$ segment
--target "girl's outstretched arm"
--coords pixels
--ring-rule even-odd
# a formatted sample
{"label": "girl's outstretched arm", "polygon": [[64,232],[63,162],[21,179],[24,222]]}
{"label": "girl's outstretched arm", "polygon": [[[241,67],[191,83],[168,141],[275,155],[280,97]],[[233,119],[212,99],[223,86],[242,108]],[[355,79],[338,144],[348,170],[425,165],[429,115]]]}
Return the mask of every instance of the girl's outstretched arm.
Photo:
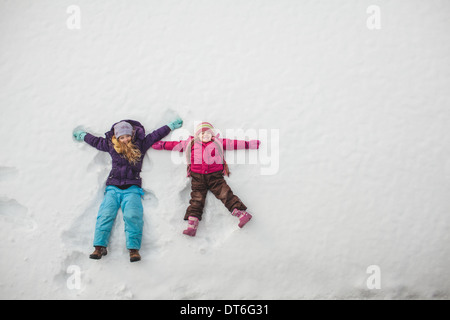
{"label": "girl's outstretched arm", "polygon": [[229,150],[250,149],[259,149],[260,141],[261,140],[251,140],[247,141],[241,140],[223,139],[223,146],[224,150]]}
{"label": "girl's outstretched arm", "polygon": [[143,153],[145,153],[151,146],[159,141],[170,133],[171,129],[168,125],[167,125],[155,130],[146,136],[143,143]]}
{"label": "girl's outstretched arm", "polygon": [[183,122],[181,118],[177,117],[175,120],[164,126],[154,131],[145,137],[143,145],[143,152],[145,153],[152,145],[156,143],[169,134],[171,130],[174,130],[179,128],[182,126]]}
{"label": "girl's outstretched arm", "polygon": [[173,150],[181,152],[185,151],[187,147],[188,143],[190,143],[191,139],[192,138],[190,138],[186,140],[176,141],[159,141],[156,143],[152,145],[152,148],[156,150]]}
{"label": "girl's outstretched arm", "polygon": [[101,151],[108,152],[109,148],[108,143],[106,139],[102,137],[96,137],[89,133],[86,133],[85,137],[84,135],[84,141],[93,147]]}

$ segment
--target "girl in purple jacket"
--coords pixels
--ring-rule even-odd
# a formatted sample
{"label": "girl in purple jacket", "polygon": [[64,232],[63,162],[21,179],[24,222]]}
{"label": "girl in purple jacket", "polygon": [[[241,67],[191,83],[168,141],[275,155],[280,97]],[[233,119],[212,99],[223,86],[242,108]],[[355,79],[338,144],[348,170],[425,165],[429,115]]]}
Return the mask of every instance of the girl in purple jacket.
{"label": "girl in purple jacket", "polygon": [[130,120],[123,120],[113,125],[110,131],[105,133],[105,138],[97,137],[83,131],[75,131],[73,135],[77,141],[84,141],[96,149],[110,153],[112,160],[112,169],[106,182],[106,187],[104,199],[99,209],[95,230],[94,243],[95,251],[90,255],[90,259],[98,259],[107,254],[107,247],[111,231],[119,208],[122,209],[125,226],[126,242],[127,248],[130,252],[130,262],[141,260],[139,252],[141,245],[143,222],[143,209],[141,198],[144,193],[141,187],[141,179],[140,174],[144,155],[151,146],[169,134],[171,130],[181,127],[183,121],[179,118],[169,124],[158,129],[147,135],[144,128],[138,121]]}

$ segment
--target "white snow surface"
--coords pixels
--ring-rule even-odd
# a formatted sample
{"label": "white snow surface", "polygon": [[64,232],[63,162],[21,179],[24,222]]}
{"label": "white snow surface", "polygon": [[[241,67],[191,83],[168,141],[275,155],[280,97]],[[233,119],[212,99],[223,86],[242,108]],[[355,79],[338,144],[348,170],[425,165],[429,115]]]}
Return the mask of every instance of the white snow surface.
{"label": "white snow surface", "polygon": [[[450,295],[450,200],[450,41],[450,2],[446,0],[419,1],[373,0],[277,0],[161,0],[76,0],[0,0],[0,129],[2,150],[0,156],[0,299],[448,299]],[[89,259],[97,214],[111,164],[109,155],[72,139],[72,131],[79,126],[100,137],[116,122],[123,119],[138,119],[149,132],[173,120],[176,115],[182,116],[185,125],[164,139],[175,140],[192,133],[196,121],[209,121],[229,139],[250,139],[252,131],[263,141],[259,151],[227,151],[227,159],[245,157],[245,163],[230,164],[232,175],[226,180],[255,217],[241,230],[221,202],[209,192],[203,218],[195,239],[181,234],[187,223],[183,219],[191,193],[185,165],[169,151],[149,150],[143,164],[144,212],[144,231],[140,262],[130,263],[125,245],[124,224],[120,210],[113,229],[108,255],[99,261]],[[370,30],[366,24],[371,15],[366,9],[374,4],[380,7],[381,30]],[[71,4],[80,8],[80,29],[70,29],[66,23],[74,18]],[[378,281],[381,287],[373,290],[372,281]]]}

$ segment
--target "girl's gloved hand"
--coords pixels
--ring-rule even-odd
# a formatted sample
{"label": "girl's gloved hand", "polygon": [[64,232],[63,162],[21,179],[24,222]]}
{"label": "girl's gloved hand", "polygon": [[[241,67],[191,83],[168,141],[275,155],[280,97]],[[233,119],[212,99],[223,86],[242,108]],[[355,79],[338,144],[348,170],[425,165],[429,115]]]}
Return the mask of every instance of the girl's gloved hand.
{"label": "girl's gloved hand", "polygon": [[78,131],[74,131],[73,134],[74,138],[78,141],[84,141],[84,137],[85,137],[87,133],[81,130],[76,130]]}
{"label": "girl's gloved hand", "polygon": [[180,128],[182,126],[183,122],[181,118],[177,118],[177,119],[168,124],[169,128],[172,130]]}

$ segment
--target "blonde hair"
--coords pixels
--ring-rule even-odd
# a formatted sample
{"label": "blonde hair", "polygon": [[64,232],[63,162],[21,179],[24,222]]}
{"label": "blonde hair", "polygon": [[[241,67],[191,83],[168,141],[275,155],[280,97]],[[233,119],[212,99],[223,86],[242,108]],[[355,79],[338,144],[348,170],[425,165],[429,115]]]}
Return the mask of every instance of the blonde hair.
{"label": "blonde hair", "polygon": [[130,164],[135,165],[140,161],[142,154],[140,150],[131,142],[127,144],[121,143],[114,135],[111,139],[115,150],[125,158],[127,159]]}

